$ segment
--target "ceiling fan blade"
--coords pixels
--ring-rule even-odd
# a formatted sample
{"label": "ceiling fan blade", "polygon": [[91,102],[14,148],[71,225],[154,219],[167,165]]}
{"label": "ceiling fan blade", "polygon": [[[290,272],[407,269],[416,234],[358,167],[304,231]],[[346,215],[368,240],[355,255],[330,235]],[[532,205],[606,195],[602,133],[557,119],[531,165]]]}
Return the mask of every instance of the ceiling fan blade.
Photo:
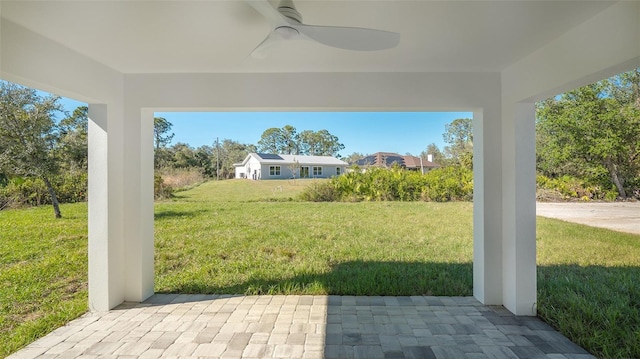
{"label": "ceiling fan blade", "polygon": [[272,32],[252,51],[251,56],[255,58],[262,58],[266,56],[266,50],[281,40],[309,39],[326,45],[347,50],[366,51],[374,51],[392,48],[398,46],[400,39],[400,34],[392,32],[374,29],[349,27],[306,25],[301,23],[302,19],[300,14],[295,8],[292,0],[281,0],[278,9],[274,8],[268,0],[245,0],[264,17],[272,27]]}
{"label": "ceiling fan blade", "polygon": [[279,12],[270,4],[268,0],[248,0],[247,3],[251,6],[257,11],[274,27],[288,24],[285,17]]}
{"label": "ceiling fan blade", "polygon": [[267,57],[268,51],[269,49],[282,40],[280,35],[273,30],[251,53],[250,56],[257,59],[263,59]]}
{"label": "ceiling fan blade", "polygon": [[327,26],[305,25],[301,25],[294,26],[300,33],[311,39],[329,46],[343,49],[361,51],[374,51],[387,49],[395,47],[399,44],[400,38],[400,34],[392,32],[380,30],[363,28]]}

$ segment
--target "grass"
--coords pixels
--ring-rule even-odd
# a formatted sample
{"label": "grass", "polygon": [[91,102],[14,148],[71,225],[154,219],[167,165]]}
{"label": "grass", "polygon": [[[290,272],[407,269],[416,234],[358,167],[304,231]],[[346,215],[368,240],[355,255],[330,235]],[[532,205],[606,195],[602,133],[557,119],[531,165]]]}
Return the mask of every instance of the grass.
{"label": "grass", "polygon": [[640,236],[621,233],[543,218],[538,218],[537,228],[538,270],[538,315],[575,342],[586,348],[598,358],[640,358],[640,268]]}
{"label": "grass", "polygon": [[[376,295],[429,294],[434,295],[472,295],[472,203],[381,202],[361,203],[305,203],[292,200],[310,180],[290,181],[232,181],[210,182],[176,195],[174,199],[156,203],[156,292],[277,294],[292,293],[320,293]],[[640,243],[640,237],[538,217],[537,235],[538,255],[538,314],[570,338],[601,358],[640,357]],[[0,357],[9,354],[87,310],[86,204],[63,205],[64,219],[55,221],[49,207],[0,212]]]}
{"label": "grass", "polygon": [[0,357],[7,355],[84,313],[87,309],[87,222],[86,203],[65,205],[61,207],[64,218],[56,220],[50,206],[18,210],[0,211]]}
{"label": "grass", "polygon": [[[364,203],[317,203],[286,201],[303,186],[294,186],[284,182],[268,182],[270,187],[264,188],[266,182],[228,182],[204,184],[182,198],[156,205],[156,292],[275,294],[438,295],[471,295],[472,268],[471,203],[382,202]],[[275,202],[256,201],[256,192]],[[221,193],[221,197],[209,198],[213,193]],[[244,187],[256,185],[252,191]],[[424,218],[424,213],[430,213],[429,218]],[[221,191],[210,189],[219,186]]]}

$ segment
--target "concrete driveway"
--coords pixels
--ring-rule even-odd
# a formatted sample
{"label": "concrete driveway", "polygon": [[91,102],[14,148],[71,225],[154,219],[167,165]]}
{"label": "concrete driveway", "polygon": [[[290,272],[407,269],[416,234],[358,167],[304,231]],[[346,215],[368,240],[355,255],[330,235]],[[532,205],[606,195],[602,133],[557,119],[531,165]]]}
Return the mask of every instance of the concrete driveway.
{"label": "concrete driveway", "polygon": [[605,228],[617,231],[636,234],[640,234],[640,202],[624,202],[604,203],[582,202],[565,202],[559,203],[537,202],[537,215],[543,217],[554,218],[570,222],[578,223],[591,226]]}

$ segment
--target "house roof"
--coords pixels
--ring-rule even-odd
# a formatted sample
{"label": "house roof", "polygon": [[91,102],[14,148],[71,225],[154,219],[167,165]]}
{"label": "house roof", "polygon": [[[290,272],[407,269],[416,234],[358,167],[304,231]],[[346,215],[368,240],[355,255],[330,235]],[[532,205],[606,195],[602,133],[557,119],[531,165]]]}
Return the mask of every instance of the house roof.
{"label": "house roof", "polygon": [[439,167],[439,165],[433,162],[414,156],[403,156],[405,162],[405,166],[408,168],[415,168],[426,167],[428,168]]}
{"label": "house roof", "polygon": [[299,155],[277,154],[253,153],[249,153],[242,163],[233,164],[236,166],[243,166],[248,162],[250,158],[254,158],[263,164],[277,164],[288,165],[297,162],[301,165],[314,165],[337,166],[345,166],[349,165],[345,162],[332,156],[317,156]]}
{"label": "house roof", "polygon": [[377,152],[362,159],[358,160],[353,163],[359,166],[367,166],[390,167],[395,163],[397,163],[401,166],[407,168],[417,168],[424,167],[431,168],[440,166],[435,163],[422,159],[419,157],[408,155],[401,155],[396,153],[384,152]]}

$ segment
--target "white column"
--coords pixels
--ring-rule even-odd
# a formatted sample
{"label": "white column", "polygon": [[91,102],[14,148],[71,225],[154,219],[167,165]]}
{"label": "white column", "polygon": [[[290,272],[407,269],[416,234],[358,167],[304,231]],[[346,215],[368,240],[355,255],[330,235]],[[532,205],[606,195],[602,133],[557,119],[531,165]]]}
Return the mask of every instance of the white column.
{"label": "white column", "polygon": [[502,220],[503,260],[503,300],[504,306],[516,315],[536,315],[536,299],[537,295],[536,274],[536,213],[535,192],[536,188],[535,123],[535,107],[533,103],[508,103],[503,106],[502,141],[502,198],[503,216]]}
{"label": "white column", "polygon": [[153,111],[127,111],[127,122],[120,106],[95,105],[91,104],[89,108],[89,303],[90,311],[108,311],[124,301],[141,302],[153,294],[154,280],[153,200]]}
{"label": "white column", "polygon": [[123,302],[124,298],[123,286],[124,274],[123,249],[123,187],[122,116],[118,116],[113,106],[89,104],[88,143],[88,172],[89,176],[88,187],[88,251],[89,271],[88,275],[89,307],[91,311],[107,311]]}
{"label": "white column", "polygon": [[474,137],[474,155],[473,159],[474,173],[473,236],[474,244],[473,267],[473,295],[481,302],[488,305],[502,305],[502,250],[501,231],[502,225],[501,158],[500,113],[499,106],[494,104],[493,108],[488,107],[481,110],[474,111],[473,125]]}
{"label": "white column", "polygon": [[126,271],[124,300],[139,303],[154,294],[154,231],[153,222],[154,218],[153,129],[153,112],[149,110],[142,110],[138,107],[130,107],[126,109],[125,138],[125,196],[124,200],[125,254]]}

